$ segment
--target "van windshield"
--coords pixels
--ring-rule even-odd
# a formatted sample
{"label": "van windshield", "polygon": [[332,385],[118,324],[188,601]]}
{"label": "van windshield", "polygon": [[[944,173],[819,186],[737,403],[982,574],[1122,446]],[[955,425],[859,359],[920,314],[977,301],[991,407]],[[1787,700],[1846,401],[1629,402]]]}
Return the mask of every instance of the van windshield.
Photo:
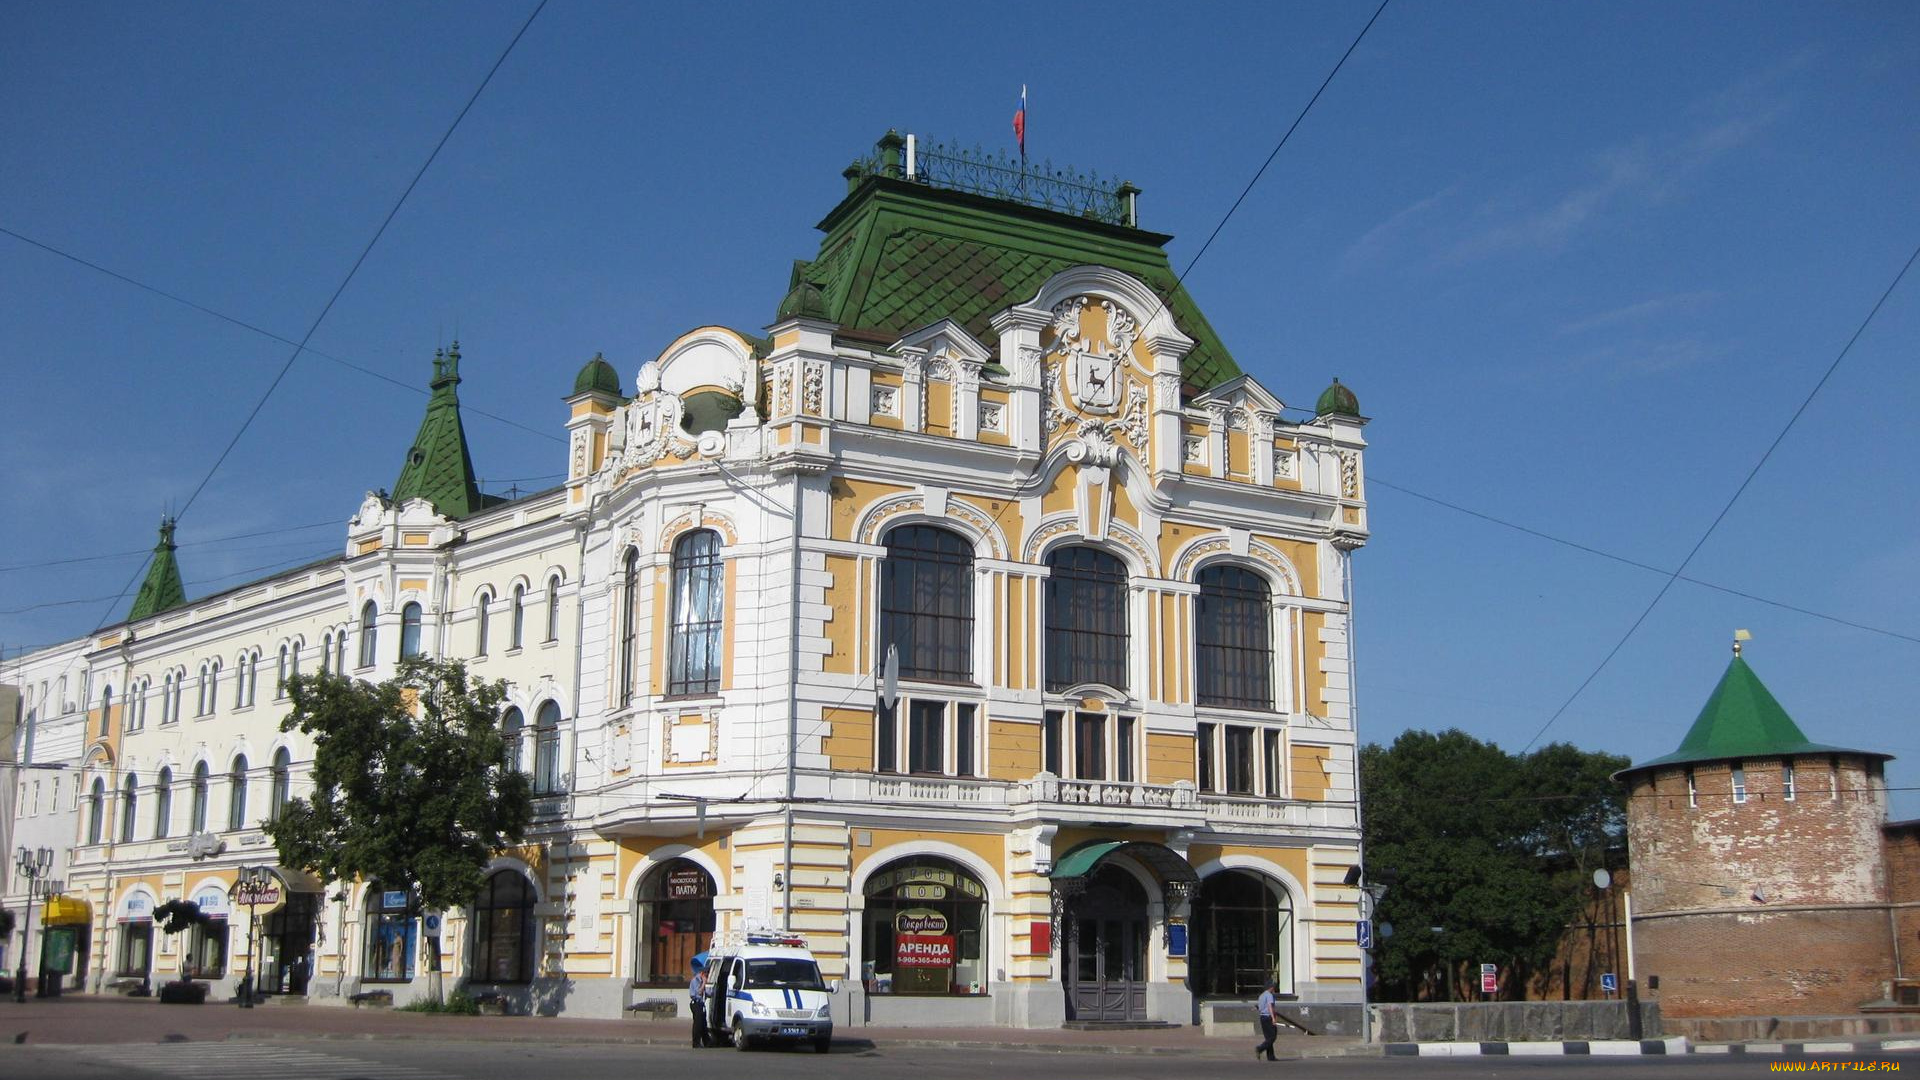
{"label": "van windshield", "polygon": [[763,988],[824,991],[825,987],[816,963],[810,959],[790,958],[748,959],[745,984],[748,989]]}

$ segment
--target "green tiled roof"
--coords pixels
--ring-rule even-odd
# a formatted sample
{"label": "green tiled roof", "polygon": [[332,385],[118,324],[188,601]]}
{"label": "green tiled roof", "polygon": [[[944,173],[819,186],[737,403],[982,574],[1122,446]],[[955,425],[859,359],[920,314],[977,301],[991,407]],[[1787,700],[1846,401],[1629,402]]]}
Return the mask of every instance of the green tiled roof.
{"label": "green tiled roof", "polygon": [[890,342],[946,317],[986,343],[996,340],[989,318],[1010,305],[1031,299],[1048,278],[1067,268],[1087,264],[1105,265],[1134,275],[1165,297],[1177,326],[1197,343],[1183,363],[1185,382],[1202,390],[1239,375],[1238,367],[1177,279],[1164,248],[1170,236],[881,175],[863,178],[819,226],[827,235],[815,260],[798,268],[797,277],[817,285],[824,297],[827,318],[854,334]]}
{"label": "green tiled roof", "polygon": [[457,520],[500,500],[480,494],[459,413],[457,393],[459,348],[457,341],[445,352],[436,351],[430,399],[421,425],[392,492],[394,503],[417,498],[427,499],[441,516]]}
{"label": "green tiled roof", "polygon": [[572,394],[597,393],[609,395],[617,398],[623,396],[618,371],[597,352],[595,357],[588,361],[577,374]]}
{"label": "green tiled roof", "polygon": [[159,537],[150,559],[147,574],[134,599],[128,614],[128,621],[141,619],[185,604],[186,597],[176,558],[174,541],[175,523],[173,517],[162,518],[159,530]]}
{"label": "green tiled roof", "polygon": [[1357,398],[1349,388],[1345,386],[1335,377],[1332,383],[1319,397],[1316,407],[1316,416],[1343,415],[1356,417],[1360,416]]}
{"label": "green tiled roof", "polygon": [[1885,758],[1889,755],[1810,742],[1741,656],[1736,654],[1676,752],[1635,765],[1622,773],[1656,767],[1740,758],[1839,753]]}

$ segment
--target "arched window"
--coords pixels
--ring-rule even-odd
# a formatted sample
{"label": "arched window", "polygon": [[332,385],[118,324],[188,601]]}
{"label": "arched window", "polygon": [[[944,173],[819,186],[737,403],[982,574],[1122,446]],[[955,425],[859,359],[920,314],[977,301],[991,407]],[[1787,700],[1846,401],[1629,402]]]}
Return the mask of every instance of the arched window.
{"label": "arched window", "polygon": [[359,666],[364,668],[373,666],[377,660],[377,624],[378,610],[376,601],[369,600],[362,607],[359,632]]}
{"label": "arched window", "polygon": [[234,709],[242,708],[247,705],[246,693],[250,664],[250,654],[244,651],[236,658]]}
{"label": "arched window", "polygon": [[513,591],[511,613],[511,649],[520,649],[523,644],[525,605],[525,585],[516,583]]}
{"label": "arched window", "polygon": [[560,756],[560,708],[555,701],[547,701],[541,705],[536,715],[534,789],[539,792],[556,792],[562,789],[562,774]]}
{"label": "arched window", "polygon": [[422,619],[422,608],[418,602],[409,602],[402,608],[400,655],[404,658],[421,656],[422,651],[421,637]]}
{"label": "arched window", "polygon": [[334,638],[335,658],[335,674],[344,675],[346,671],[346,654],[347,632],[343,626],[337,632]]}
{"label": "arched window", "polygon": [[881,657],[889,645],[897,648],[900,677],[953,682],[972,681],[973,595],[973,552],[971,543],[950,530],[930,525],[912,525],[890,530],[885,539],[886,554],[881,566]]}
{"label": "arched window", "polygon": [[522,767],[522,744],[524,732],[524,715],[518,707],[510,707],[503,716],[501,730],[506,752],[507,766],[510,771],[520,771]]}
{"label": "arched window", "polygon": [[486,656],[489,650],[490,606],[492,599],[491,590],[483,590],[477,599],[476,605],[477,609],[475,656]]}
{"label": "arched window", "polygon": [[1091,683],[1122,689],[1127,687],[1128,636],[1127,571],[1116,557],[1091,547],[1058,548],[1046,557],[1050,573],[1046,583],[1046,689],[1060,690]]}
{"label": "arched window", "polygon": [[277,748],[272,760],[269,816],[271,820],[278,820],[284,812],[290,799],[291,772],[290,753],[286,747]]}
{"label": "arched window", "polygon": [[1195,630],[1198,704],[1237,709],[1272,710],[1274,706],[1271,591],[1263,576],[1234,565],[1213,565],[1200,571]]}
{"label": "arched window", "polygon": [[475,981],[493,983],[523,983],[531,980],[534,936],[533,911],[536,900],[533,886],[524,875],[514,870],[502,870],[490,876],[476,899],[473,914],[473,946],[470,978]]}
{"label": "arched window", "polygon": [[247,826],[248,762],[244,755],[237,755],[233,760],[229,776],[228,831],[238,831],[243,829]]}
{"label": "arched window", "polygon": [[714,878],[699,864],[683,857],[666,860],[648,872],[640,883],[635,927],[634,976],[636,984],[667,986],[683,984],[693,957],[711,948],[716,925]]}
{"label": "arched window", "polygon": [[207,816],[209,796],[209,767],[205,761],[200,761],[195,765],[191,783],[190,832],[198,833],[207,831]]}
{"label": "arched window", "polygon": [[88,797],[89,803],[87,842],[92,845],[101,843],[105,832],[106,796],[106,786],[103,778],[96,777],[92,786]]}
{"label": "arched window", "polygon": [[124,843],[133,841],[135,837],[135,829],[137,817],[137,792],[138,788],[137,775],[129,773],[123,786],[119,840]]}
{"label": "arched window", "polygon": [[620,637],[620,668],[621,686],[619,699],[622,706],[631,705],[634,696],[637,673],[636,669],[637,607],[639,557],[637,549],[629,549],[624,560],[625,577],[622,591]]}
{"label": "arched window", "polygon": [[205,715],[213,715],[217,710],[217,696],[218,680],[221,670],[221,661],[216,658],[209,663],[205,677]]}
{"label": "arched window", "polygon": [[710,530],[698,530],[682,536],[674,544],[672,559],[673,594],[667,694],[676,696],[718,693],[720,682],[722,638],[723,572],[718,534]]}
{"label": "arched window", "polygon": [[163,683],[161,696],[162,706],[162,713],[161,724],[165,725],[173,722],[172,703],[174,680],[173,672],[169,671],[163,677]]}
{"label": "arched window", "polygon": [[[953,861],[932,857],[913,857],[893,863],[866,881],[863,923],[863,959],[872,965],[878,983],[894,994],[964,995],[985,993],[989,977],[986,950],[986,890],[977,878]],[[898,959],[904,950],[911,960],[903,965]]]}
{"label": "arched window", "polygon": [[248,706],[254,705],[257,697],[257,687],[258,671],[260,664],[260,658],[258,650],[250,650],[247,654],[247,665],[245,677],[245,699]]}
{"label": "arched window", "polygon": [[110,732],[113,692],[110,685],[102,689],[100,709],[100,721],[98,735],[105,738]]}
{"label": "arched window", "polygon": [[176,721],[182,717],[182,701],[184,685],[186,674],[184,667],[176,669],[173,675],[171,697],[171,718]]}
{"label": "arched window", "polygon": [[302,642],[297,639],[291,643],[289,653],[289,675],[296,678],[301,674],[301,652]]}
{"label": "arched window", "polygon": [[418,921],[409,912],[409,894],[405,888],[389,888],[376,880],[368,885],[365,979],[371,981],[410,981],[414,976]]}
{"label": "arched window", "polygon": [[323,635],[322,644],[322,651],[320,659],[320,674],[325,675],[331,673],[331,659],[334,648],[334,635],[330,630]]}
{"label": "arched window", "polygon": [[548,579],[546,591],[545,622],[545,642],[553,642],[558,641],[560,576],[554,575]]}
{"label": "arched window", "polygon": [[1209,875],[1201,884],[1191,904],[1189,952],[1189,979],[1195,996],[1241,998],[1258,992],[1269,978],[1278,981],[1280,994],[1294,993],[1294,914],[1289,893],[1277,883],[1250,871],[1226,870]]}
{"label": "arched window", "polygon": [[170,767],[162,767],[156,778],[155,791],[155,817],[154,838],[163,839],[170,835],[173,774]]}
{"label": "arched window", "polygon": [[289,646],[283,643],[279,649],[276,670],[276,676],[275,695],[276,699],[284,699],[286,695],[286,685],[290,674],[289,661]]}

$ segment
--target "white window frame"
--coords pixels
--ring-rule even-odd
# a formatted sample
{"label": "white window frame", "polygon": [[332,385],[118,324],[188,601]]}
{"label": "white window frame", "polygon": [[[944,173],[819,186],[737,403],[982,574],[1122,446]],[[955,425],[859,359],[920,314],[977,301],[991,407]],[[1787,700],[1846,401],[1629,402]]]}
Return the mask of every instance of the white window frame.
{"label": "white window frame", "polygon": [[[945,777],[967,780],[986,779],[986,703],[979,698],[934,690],[926,692],[903,691],[896,700],[891,721],[893,732],[893,762],[880,760],[881,741],[878,735],[878,725],[884,722],[879,708],[875,710],[874,768],[877,773],[902,777]],[[911,760],[911,715],[913,702],[937,702],[943,706],[941,772],[911,772],[906,767]],[[973,706],[971,742],[972,772],[964,773],[957,772],[959,744],[958,727],[959,708],[963,705]]]}
{"label": "white window frame", "polygon": [[1735,763],[1730,770],[1730,779],[1732,794],[1732,802],[1737,805],[1748,802],[1749,792],[1743,763]]}

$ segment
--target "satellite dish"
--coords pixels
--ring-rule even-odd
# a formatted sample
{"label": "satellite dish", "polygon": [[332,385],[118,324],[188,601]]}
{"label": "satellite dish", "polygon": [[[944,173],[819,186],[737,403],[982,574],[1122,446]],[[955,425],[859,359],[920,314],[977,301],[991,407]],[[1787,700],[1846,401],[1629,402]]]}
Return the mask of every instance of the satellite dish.
{"label": "satellite dish", "polygon": [[899,667],[897,646],[889,644],[884,661],[880,695],[882,703],[890,712],[897,704]]}
{"label": "satellite dish", "polygon": [[1606,869],[1602,868],[1594,871],[1592,878],[1594,885],[1597,889],[1605,890],[1611,885],[1611,875]]}

